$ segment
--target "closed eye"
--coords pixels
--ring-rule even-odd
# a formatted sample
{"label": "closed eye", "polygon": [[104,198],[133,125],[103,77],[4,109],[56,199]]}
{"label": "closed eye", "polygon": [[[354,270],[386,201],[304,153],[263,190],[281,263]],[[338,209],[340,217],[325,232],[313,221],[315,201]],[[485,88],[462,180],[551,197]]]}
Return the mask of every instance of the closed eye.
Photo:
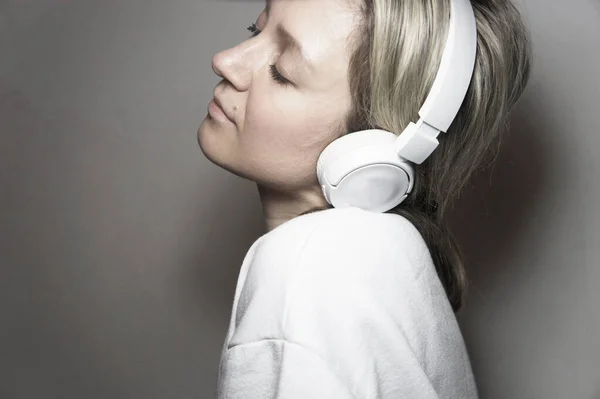
{"label": "closed eye", "polygon": [[[270,73],[272,77],[277,83],[285,86],[290,84],[292,83],[280,74],[282,73],[279,72],[274,64],[270,64],[272,65],[269,65]],[[256,36],[261,33],[261,30],[257,28],[256,24],[252,23],[247,29],[251,32],[252,32],[251,38]]]}

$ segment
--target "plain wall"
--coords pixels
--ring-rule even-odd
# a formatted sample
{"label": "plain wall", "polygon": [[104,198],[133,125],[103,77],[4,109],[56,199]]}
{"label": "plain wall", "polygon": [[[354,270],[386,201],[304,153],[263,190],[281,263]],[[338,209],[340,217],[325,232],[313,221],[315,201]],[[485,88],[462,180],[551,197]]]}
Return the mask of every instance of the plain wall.
{"label": "plain wall", "polygon": [[[263,8],[261,1],[155,0],[54,1],[2,0],[0,8],[0,399],[61,398],[162,399],[214,397],[220,352],[227,329],[239,266],[249,246],[262,233],[261,210],[255,185],[213,165],[202,155],[195,136],[219,78],[209,66],[213,54],[250,36],[247,28]],[[600,399],[600,295],[597,285],[600,280],[600,195],[598,150],[600,146],[600,4],[595,0],[523,0],[519,3],[531,28],[535,54],[532,79],[512,118],[512,127],[494,170],[476,175],[451,219],[466,256],[472,287],[459,317],[482,398]]]}

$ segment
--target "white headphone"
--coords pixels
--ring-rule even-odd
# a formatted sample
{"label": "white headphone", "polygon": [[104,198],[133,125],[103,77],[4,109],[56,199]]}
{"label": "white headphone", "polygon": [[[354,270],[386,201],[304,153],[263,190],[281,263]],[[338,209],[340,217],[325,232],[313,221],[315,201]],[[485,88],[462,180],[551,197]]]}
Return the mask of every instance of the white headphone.
{"label": "white headphone", "polygon": [[329,204],[337,208],[352,206],[375,212],[386,212],[399,204],[406,198],[413,188],[415,176],[414,169],[411,163],[420,164],[432,153],[439,143],[437,137],[440,132],[446,132],[456,116],[465,97],[474,71],[477,43],[477,30],[475,16],[470,0],[451,0],[451,13],[448,34],[439,69],[428,97],[419,111],[420,120],[415,124],[411,122],[399,136],[381,129],[372,129],[347,134],[335,140],[326,147],[320,155],[317,164],[317,176],[325,197]]}

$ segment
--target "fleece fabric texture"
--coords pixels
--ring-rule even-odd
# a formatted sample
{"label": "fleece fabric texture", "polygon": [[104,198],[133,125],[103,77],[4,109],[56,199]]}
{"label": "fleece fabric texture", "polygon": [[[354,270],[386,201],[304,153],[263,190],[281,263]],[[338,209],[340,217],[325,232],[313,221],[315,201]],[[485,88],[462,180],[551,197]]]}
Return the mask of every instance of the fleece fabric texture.
{"label": "fleece fabric texture", "polygon": [[222,350],[216,394],[219,399],[309,399],[313,398],[362,399],[434,398],[476,399],[478,394],[468,354],[457,320],[438,277],[429,251],[419,231],[403,216],[370,212],[354,207],[330,209],[295,217],[258,238],[251,246],[242,263],[235,291],[229,327]]}

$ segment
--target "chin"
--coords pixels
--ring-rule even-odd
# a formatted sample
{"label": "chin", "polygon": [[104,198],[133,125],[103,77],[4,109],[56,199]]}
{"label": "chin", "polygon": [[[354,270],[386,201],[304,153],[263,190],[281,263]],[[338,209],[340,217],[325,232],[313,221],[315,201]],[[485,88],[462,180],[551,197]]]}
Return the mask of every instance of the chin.
{"label": "chin", "polygon": [[204,125],[204,121],[200,126],[197,131],[197,142],[201,150],[206,157],[210,159],[210,151],[207,151],[208,144],[207,141],[208,141],[206,137],[206,128]]}
{"label": "chin", "polygon": [[197,132],[197,142],[204,156],[213,164],[235,175],[246,179],[247,177],[238,171],[228,160],[232,155],[230,150],[231,146],[223,138],[222,132],[217,132],[207,126],[203,123],[199,128]]}
{"label": "chin", "polygon": [[213,163],[217,165],[222,167],[222,162],[218,158],[218,153],[222,151],[222,147],[223,143],[221,143],[218,136],[215,131],[208,126],[207,127],[204,121],[200,126],[197,132],[197,141],[200,148],[204,156]]}
{"label": "chin", "polygon": [[226,132],[216,129],[208,123],[206,118],[201,124],[197,131],[197,142],[204,155],[213,162],[217,163],[218,154],[223,154],[227,153],[227,147],[231,145],[228,142]]}

